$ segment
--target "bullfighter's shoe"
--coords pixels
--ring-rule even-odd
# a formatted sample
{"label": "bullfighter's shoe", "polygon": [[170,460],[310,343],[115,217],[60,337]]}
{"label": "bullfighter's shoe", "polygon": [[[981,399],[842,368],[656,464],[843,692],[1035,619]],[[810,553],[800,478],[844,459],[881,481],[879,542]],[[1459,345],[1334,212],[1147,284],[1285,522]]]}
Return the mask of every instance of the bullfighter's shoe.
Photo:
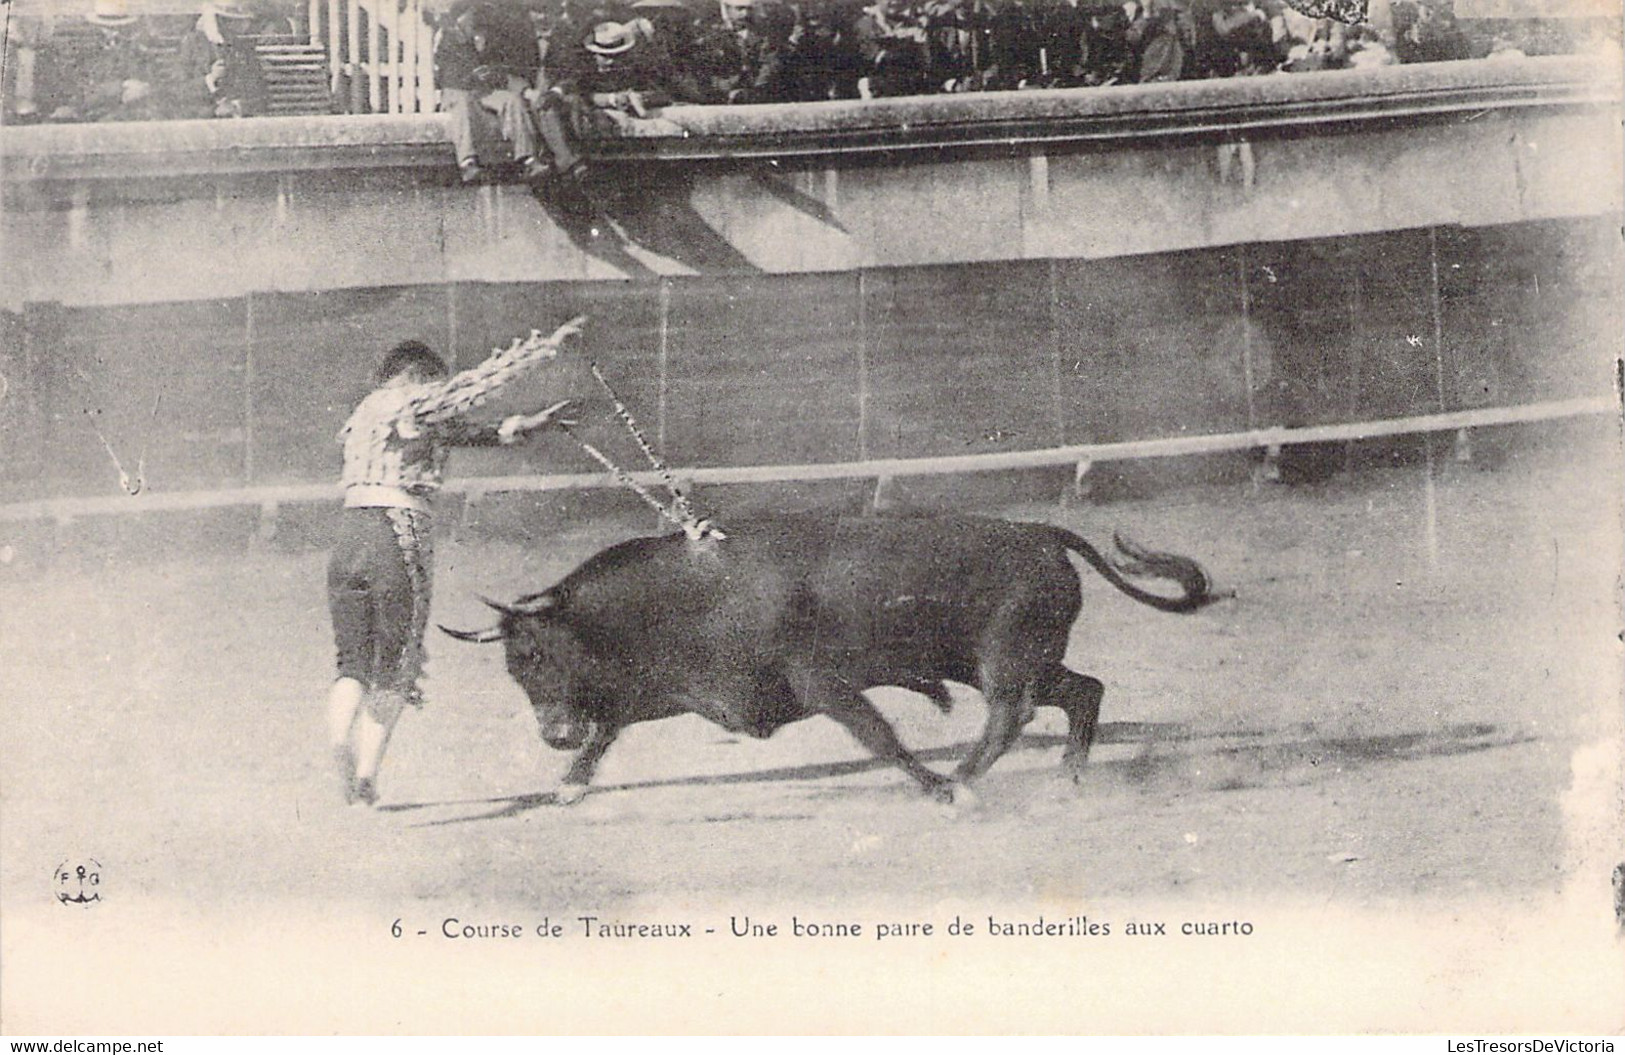
{"label": "bullfighter's shoe", "polygon": [[375,781],[371,778],[361,778],[355,782],[353,801],[370,807],[376,804],[379,798]]}

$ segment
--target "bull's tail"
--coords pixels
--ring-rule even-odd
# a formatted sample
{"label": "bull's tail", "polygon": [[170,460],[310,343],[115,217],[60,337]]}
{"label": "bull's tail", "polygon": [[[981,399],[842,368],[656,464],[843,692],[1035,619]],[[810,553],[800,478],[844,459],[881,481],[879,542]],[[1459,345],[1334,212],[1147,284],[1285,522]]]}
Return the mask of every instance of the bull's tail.
{"label": "bull's tail", "polygon": [[[1184,613],[1195,611],[1223,597],[1214,592],[1208,573],[1192,558],[1148,550],[1115,533],[1112,541],[1127,560],[1116,561],[1103,555],[1085,538],[1064,528],[1051,526],[1056,537],[1067,549],[1081,557],[1114,586],[1131,598],[1162,611]],[[1164,579],[1179,583],[1182,596],[1173,597],[1147,591],[1132,583],[1128,577]]]}

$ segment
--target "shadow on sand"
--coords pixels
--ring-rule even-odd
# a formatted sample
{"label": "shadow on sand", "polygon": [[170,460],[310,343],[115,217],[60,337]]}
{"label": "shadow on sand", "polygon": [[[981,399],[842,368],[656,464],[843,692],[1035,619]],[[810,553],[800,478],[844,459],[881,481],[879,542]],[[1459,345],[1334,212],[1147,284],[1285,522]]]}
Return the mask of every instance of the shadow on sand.
{"label": "shadow on sand", "polygon": [[[1283,729],[1216,733],[1192,730],[1181,723],[1101,723],[1094,746],[1137,745],[1141,748],[1130,757],[1110,760],[1090,759],[1090,772],[1105,772],[1128,788],[1179,785],[1214,791],[1302,785],[1370,765],[1463,755],[1533,742],[1534,737],[1507,732],[1488,724],[1458,724],[1431,730],[1362,737],[1316,735],[1312,724]],[[820,780],[894,768],[890,763],[871,758],[734,773],[702,775],[592,787],[589,794],[675,787],[749,785]],[[385,805],[379,811],[406,814],[432,809],[474,809],[459,816],[424,821],[414,826],[437,826],[506,819],[558,803],[555,792],[536,792],[495,798]],[[1058,749],[1066,743],[1064,735],[1030,734],[1018,738],[1010,753]],[[953,761],[963,756],[972,745],[968,742],[914,752],[925,763]]]}

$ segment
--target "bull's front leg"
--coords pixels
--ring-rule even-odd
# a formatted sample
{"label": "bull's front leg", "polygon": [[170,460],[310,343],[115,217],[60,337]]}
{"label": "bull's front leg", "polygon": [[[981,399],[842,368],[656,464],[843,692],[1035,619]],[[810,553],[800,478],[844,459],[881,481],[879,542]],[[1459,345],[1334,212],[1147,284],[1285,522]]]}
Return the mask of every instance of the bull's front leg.
{"label": "bull's front leg", "polygon": [[840,679],[811,664],[792,668],[789,672],[789,680],[807,712],[825,714],[839,723],[878,758],[895,764],[919,783],[922,789],[941,802],[949,804],[974,802],[967,789],[929,769],[904,747],[883,715],[862,695],[854,691]]}
{"label": "bull's front leg", "polygon": [[586,739],[576,755],[555,794],[555,802],[560,805],[574,805],[583,799],[598,763],[619,734],[620,727],[603,722],[593,722]]}

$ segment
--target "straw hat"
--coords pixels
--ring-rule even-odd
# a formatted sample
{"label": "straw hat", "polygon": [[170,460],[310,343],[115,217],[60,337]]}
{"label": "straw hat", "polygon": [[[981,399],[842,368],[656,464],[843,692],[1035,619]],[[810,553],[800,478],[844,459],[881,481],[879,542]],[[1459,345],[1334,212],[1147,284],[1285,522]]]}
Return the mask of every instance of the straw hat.
{"label": "straw hat", "polygon": [[631,25],[614,22],[601,22],[594,26],[585,43],[586,49],[590,52],[601,55],[613,55],[623,53],[634,47],[636,40],[636,32]]}
{"label": "straw hat", "polygon": [[110,28],[130,25],[138,21],[137,16],[129,14],[127,0],[94,0],[91,11],[85,17],[87,21],[96,25]]}

